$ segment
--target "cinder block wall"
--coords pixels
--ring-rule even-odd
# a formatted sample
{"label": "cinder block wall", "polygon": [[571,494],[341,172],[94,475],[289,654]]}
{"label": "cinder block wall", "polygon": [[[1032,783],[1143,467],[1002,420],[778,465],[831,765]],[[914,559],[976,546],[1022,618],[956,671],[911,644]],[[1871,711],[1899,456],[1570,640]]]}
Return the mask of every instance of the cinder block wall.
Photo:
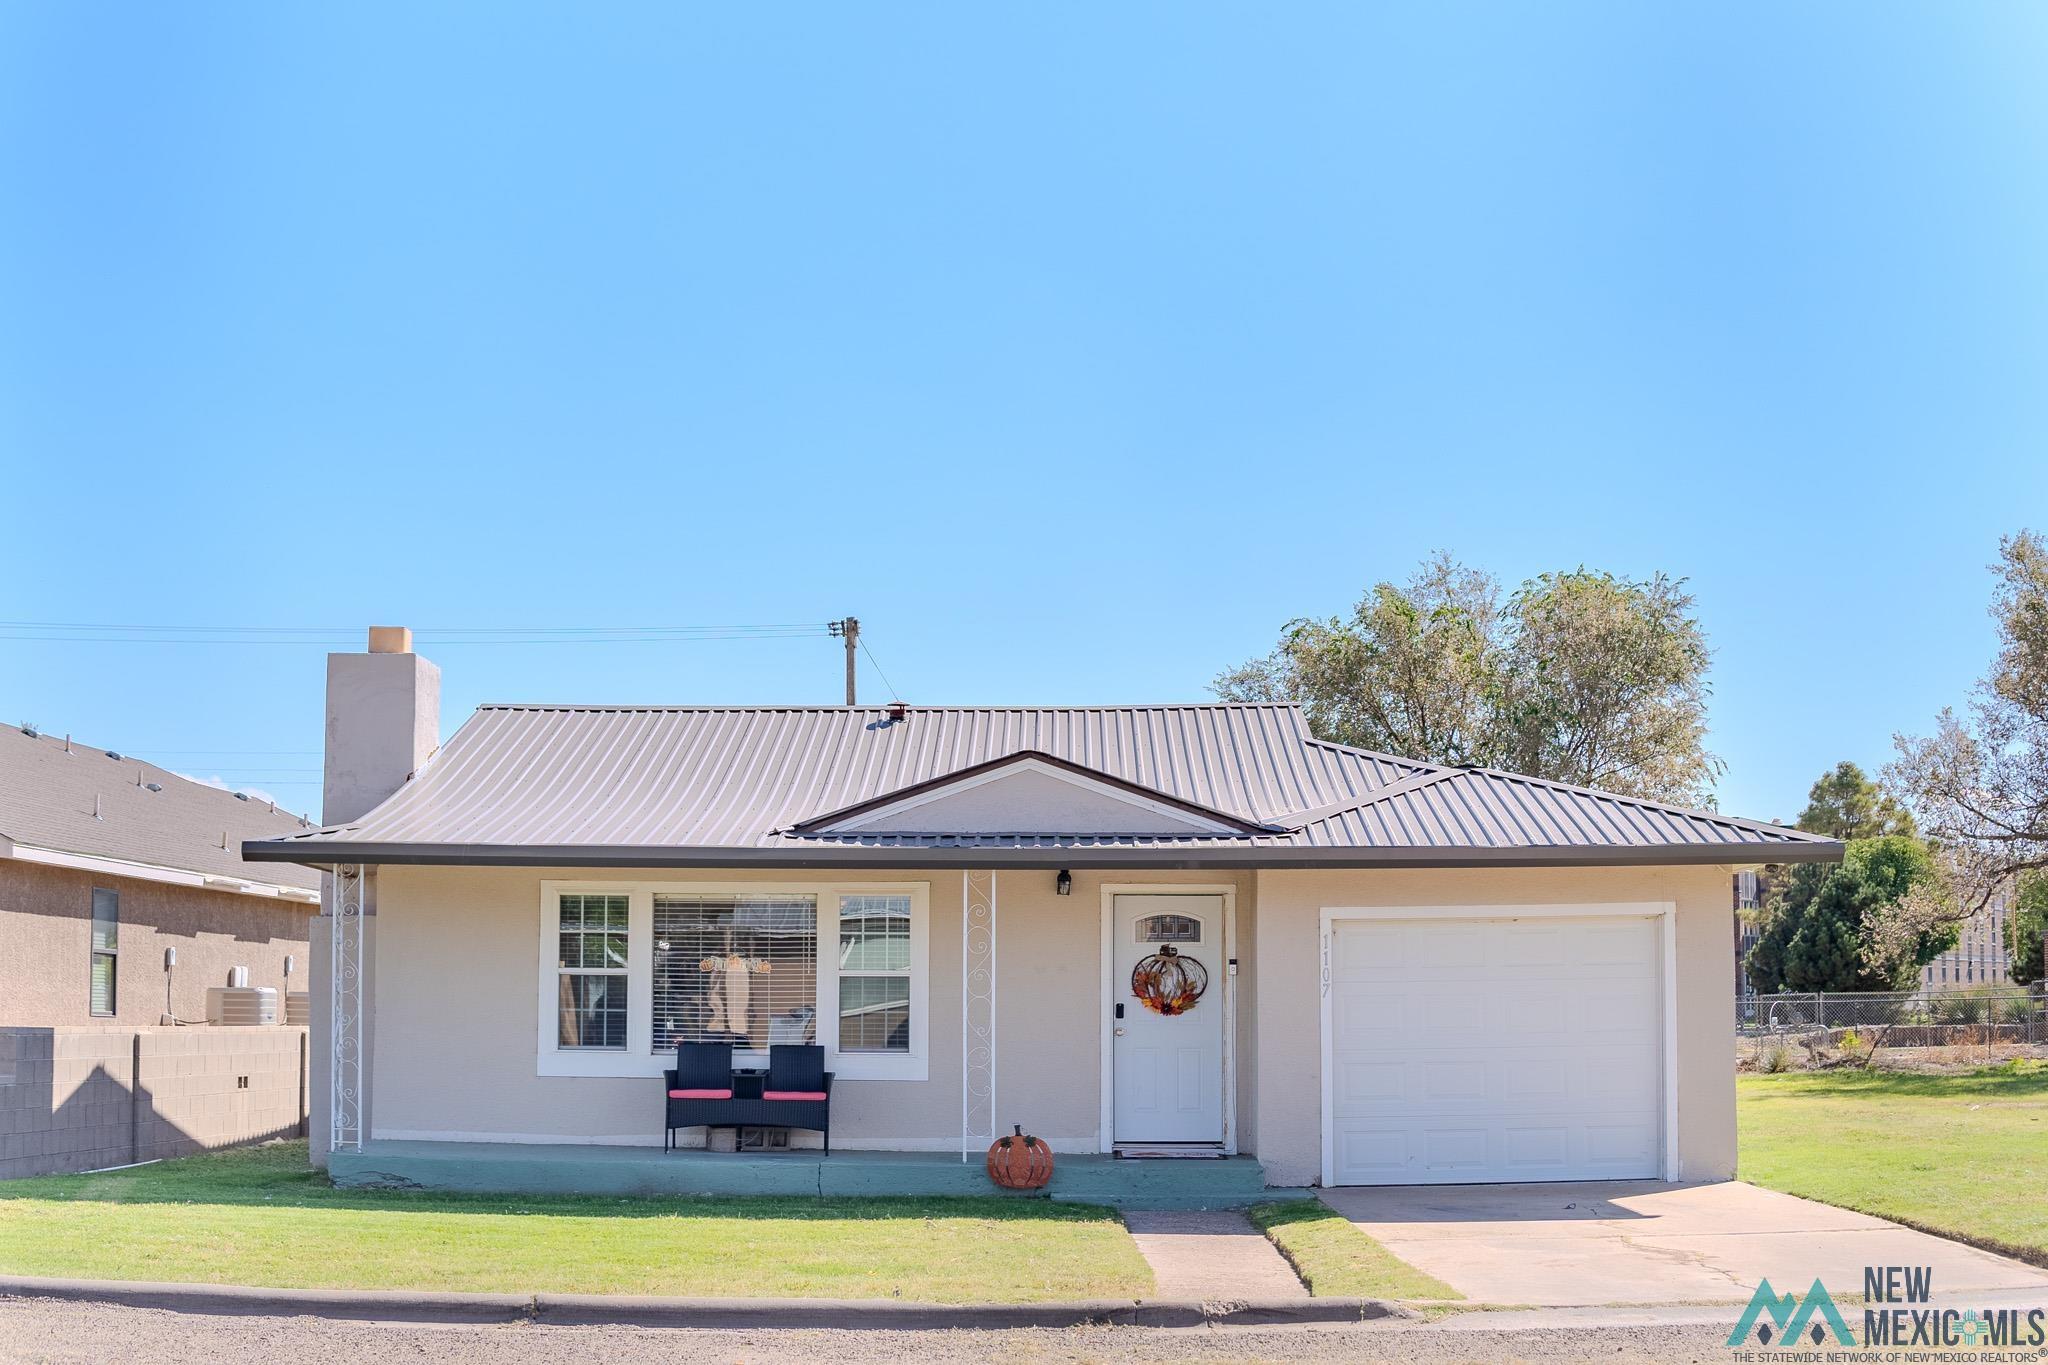
{"label": "cinder block wall", "polygon": [[255,1028],[0,1028],[0,1178],[97,1169],[304,1133],[306,1029],[278,1026]]}

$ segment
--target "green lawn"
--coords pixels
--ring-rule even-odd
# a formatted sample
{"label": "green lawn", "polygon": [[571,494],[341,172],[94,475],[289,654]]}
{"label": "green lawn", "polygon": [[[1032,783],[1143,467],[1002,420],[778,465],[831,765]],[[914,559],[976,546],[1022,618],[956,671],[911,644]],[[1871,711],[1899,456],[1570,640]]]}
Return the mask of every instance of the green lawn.
{"label": "green lawn", "polygon": [[752,1296],[886,1297],[939,1302],[1137,1298],[1153,1293],[1153,1277],[1114,1211],[1096,1207],[991,1198],[756,1199],[631,1199],[457,1195],[336,1189],[308,1169],[302,1141],[200,1156],[120,1172],[0,1182],[0,1273],[309,1287]]}
{"label": "green lawn", "polygon": [[1854,1070],[1739,1076],[1740,1176],[1757,1184],[1961,1237],[2048,1265],[2048,1062],[2017,1061],[1963,1075],[1942,1076]]}
{"label": "green lawn", "polygon": [[1457,1300],[1464,1297],[1449,1286],[1394,1257],[1381,1244],[1316,1199],[1261,1205],[1251,1210],[1252,1219],[1281,1250],[1314,1296]]}

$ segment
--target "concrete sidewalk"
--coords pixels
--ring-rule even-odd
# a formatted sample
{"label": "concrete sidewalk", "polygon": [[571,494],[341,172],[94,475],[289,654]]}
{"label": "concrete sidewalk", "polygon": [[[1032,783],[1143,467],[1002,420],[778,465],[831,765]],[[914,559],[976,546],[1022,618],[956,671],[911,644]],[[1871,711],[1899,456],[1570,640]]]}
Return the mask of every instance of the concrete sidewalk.
{"label": "concrete sidewalk", "polygon": [[1703,1303],[1746,1300],[1763,1278],[1782,1288],[1823,1281],[1832,1291],[1861,1293],[1866,1265],[1931,1266],[1935,1293],[2014,1291],[2048,1307],[2048,1271],[1877,1218],[1738,1182],[1692,1185],[1631,1181],[1558,1184],[1357,1188],[1321,1191],[1324,1201],[1403,1260],[1447,1283],[1475,1302],[1540,1306]]}
{"label": "concrete sidewalk", "polygon": [[1132,1210],[1124,1214],[1125,1225],[1153,1271],[1157,1291],[1162,1298],[1206,1302],[1256,1301],[1269,1303],[1306,1301],[1310,1295],[1284,1257],[1241,1211],[1168,1212]]}

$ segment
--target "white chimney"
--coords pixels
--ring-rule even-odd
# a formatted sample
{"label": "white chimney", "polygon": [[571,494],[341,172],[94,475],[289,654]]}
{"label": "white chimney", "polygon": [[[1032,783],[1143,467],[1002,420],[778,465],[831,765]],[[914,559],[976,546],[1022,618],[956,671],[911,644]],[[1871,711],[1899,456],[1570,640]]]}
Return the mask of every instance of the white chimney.
{"label": "white chimney", "polygon": [[372,626],[369,632],[367,653],[328,655],[323,822],[331,825],[357,819],[398,789],[427,759],[439,743],[440,672],[437,666],[413,652],[409,628]]}

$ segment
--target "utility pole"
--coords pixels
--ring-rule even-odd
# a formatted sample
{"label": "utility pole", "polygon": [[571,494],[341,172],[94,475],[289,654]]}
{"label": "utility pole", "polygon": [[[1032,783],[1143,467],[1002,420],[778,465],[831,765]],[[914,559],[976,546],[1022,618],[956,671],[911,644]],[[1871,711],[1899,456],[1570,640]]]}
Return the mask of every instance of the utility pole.
{"label": "utility pole", "polygon": [[845,691],[846,705],[850,707],[857,704],[856,691],[856,656],[860,627],[858,619],[850,616],[841,620],[828,623],[830,635],[844,639],[845,655]]}

